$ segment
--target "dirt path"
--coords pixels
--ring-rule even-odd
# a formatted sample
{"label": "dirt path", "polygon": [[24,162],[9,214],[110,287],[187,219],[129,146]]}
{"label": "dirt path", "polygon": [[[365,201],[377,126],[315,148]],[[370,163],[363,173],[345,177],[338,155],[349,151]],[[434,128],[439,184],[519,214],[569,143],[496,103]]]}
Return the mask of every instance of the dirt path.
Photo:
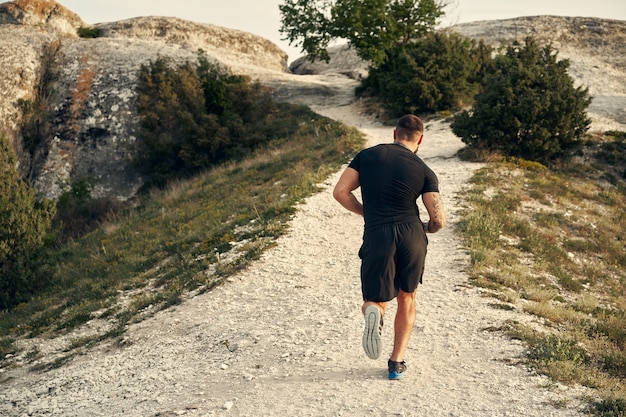
{"label": "dirt path", "polygon": [[[282,416],[461,416],[465,417],[524,416],[582,416],[577,389],[563,387],[531,373],[515,363],[523,352],[523,346],[487,329],[519,315],[489,307],[490,299],[481,296],[480,291],[467,285],[467,259],[454,228],[462,202],[456,197],[478,165],[461,162],[453,156],[462,143],[441,123],[430,124],[420,154],[438,174],[451,225],[430,238],[427,270],[417,298],[418,320],[406,357],[409,370],[403,381],[393,382],[386,380],[386,359],[391,350],[391,325],[385,328],[383,356],[374,362],[362,353],[358,250],[362,231],[362,219],[344,210],[332,198],[331,191],[338,174],[328,179],[325,190],[307,200],[300,208],[288,233],[258,261],[224,285],[128,328],[126,348],[100,346],[58,369],[43,373],[24,373],[0,389],[0,415],[5,416]],[[368,122],[354,105],[318,108],[318,112],[357,127],[368,135],[369,145],[389,141],[393,130]],[[395,314],[394,302],[387,314]]]}

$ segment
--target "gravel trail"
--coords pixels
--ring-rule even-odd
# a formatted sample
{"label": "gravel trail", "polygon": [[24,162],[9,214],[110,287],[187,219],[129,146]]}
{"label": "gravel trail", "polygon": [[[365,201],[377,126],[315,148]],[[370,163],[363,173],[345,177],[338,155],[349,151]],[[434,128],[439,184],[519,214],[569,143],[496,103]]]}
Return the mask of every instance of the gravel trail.
{"label": "gravel trail", "polygon": [[[487,329],[499,326],[507,319],[530,320],[526,315],[489,307],[492,300],[468,284],[466,255],[454,226],[463,203],[457,196],[479,165],[460,161],[453,155],[462,145],[445,123],[427,123],[427,133],[419,153],[438,175],[450,225],[431,237],[423,286],[418,287],[416,326],[406,356],[408,375],[401,381],[386,380],[386,360],[392,349],[392,318],[396,304],[391,302],[383,335],[384,351],[378,360],[369,360],[361,349],[362,316],[360,312],[359,261],[357,255],[363,227],[361,218],[344,210],[331,196],[339,172],[327,179],[324,190],[302,202],[287,234],[259,260],[215,290],[190,299],[129,328],[126,337],[129,345],[119,348],[104,343],[57,369],[41,373],[18,369],[6,371],[4,377],[15,377],[0,386],[0,415],[5,416],[307,416],[548,417],[583,417],[580,388],[564,387],[531,373],[518,363],[524,350],[521,344]],[[360,113],[357,103],[316,107],[315,111],[361,129],[368,137],[368,146],[392,140],[392,128],[374,123]]]}

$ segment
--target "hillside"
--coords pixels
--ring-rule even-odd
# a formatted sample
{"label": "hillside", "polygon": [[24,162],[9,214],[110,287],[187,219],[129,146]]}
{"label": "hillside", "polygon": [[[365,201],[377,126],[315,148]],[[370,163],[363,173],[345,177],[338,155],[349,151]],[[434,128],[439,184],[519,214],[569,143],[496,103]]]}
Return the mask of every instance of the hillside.
{"label": "hillside", "polygon": [[[0,369],[0,416],[166,416],[189,415],[216,416],[385,416],[474,417],[478,416],[583,417],[587,388],[556,383],[519,365],[527,347],[495,330],[508,321],[530,322],[534,319],[518,310],[493,308],[493,299],[467,283],[468,256],[455,227],[465,203],[459,196],[480,164],[460,161],[455,155],[463,145],[443,121],[430,122],[420,154],[438,174],[451,225],[430,239],[426,276],[417,296],[418,319],[407,357],[410,372],[399,385],[386,380],[385,359],[366,361],[360,346],[361,329],[358,250],[362,233],[362,219],[343,210],[332,198],[331,189],[339,174],[334,173],[321,185],[323,190],[300,204],[287,234],[250,267],[230,277],[227,284],[184,300],[181,304],[155,313],[146,305],[146,320],[128,325],[121,337],[91,346],[77,344],[83,337],[98,334],[105,314],[68,333],[51,339],[43,335],[17,341],[21,350]],[[29,171],[42,191],[59,192],[52,181],[92,171],[104,180],[99,192],[125,198],[141,183],[124,164],[125,144],[134,139],[133,84],[137,65],[163,53],[176,59],[192,59],[198,46],[210,52],[212,58],[274,87],[277,99],[308,104],[319,113],[360,129],[367,137],[367,146],[391,141],[393,130],[368,116],[351,94],[365,66],[339,46],[330,65],[298,63],[299,76],[284,69],[281,52],[253,37],[265,49],[251,57],[228,44],[239,39],[238,32],[167,18],[140,18],[100,25],[102,36],[95,39],[78,39],[73,30],[84,23],[69,17],[71,30],[64,23],[48,27],[42,24],[58,14],[72,16],[69,11],[53,7],[53,2],[21,2],[0,5],[0,60],[16,70],[0,74],[0,85],[2,120],[11,121],[15,141],[19,114],[15,106],[16,97],[26,99],[36,90],[42,52],[49,51],[57,71],[51,133]],[[577,50],[577,80],[606,102],[592,111],[593,130],[626,129],[623,86],[615,85],[625,75],[617,60],[622,56],[621,22],[592,19],[599,25],[616,25],[605,40],[612,53],[598,57],[586,46],[590,37],[564,36],[562,57]],[[541,29],[549,41],[578,31],[570,19],[539,17],[456,26],[497,44],[502,36],[518,35],[522,24]],[[40,4],[45,16],[32,26],[17,18],[33,12],[29,6]],[[390,349],[392,320],[385,321],[385,353]],[[224,44],[215,45],[213,30],[223,33]]]}

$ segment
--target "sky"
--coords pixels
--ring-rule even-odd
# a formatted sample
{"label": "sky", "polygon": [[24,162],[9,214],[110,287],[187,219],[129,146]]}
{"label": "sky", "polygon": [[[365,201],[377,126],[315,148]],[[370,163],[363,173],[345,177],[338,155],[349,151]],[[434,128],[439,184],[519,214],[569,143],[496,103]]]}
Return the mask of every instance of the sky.
{"label": "sky", "polygon": [[[289,54],[289,63],[301,55],[300,51],[281,39],[279,6],[282,0],[98,0],[56,0],[61,4],[77,14],[88,24],[116,21],[143,16],[171,16],[202,23],[207,23],[253,33],[272,41]],[[626,0],[452,0],[452,6],[446,9],[446,16],[441,24],[447,25],[474,21],[504,19],[526,16],[549,15],[591,17],[626,20]]]}

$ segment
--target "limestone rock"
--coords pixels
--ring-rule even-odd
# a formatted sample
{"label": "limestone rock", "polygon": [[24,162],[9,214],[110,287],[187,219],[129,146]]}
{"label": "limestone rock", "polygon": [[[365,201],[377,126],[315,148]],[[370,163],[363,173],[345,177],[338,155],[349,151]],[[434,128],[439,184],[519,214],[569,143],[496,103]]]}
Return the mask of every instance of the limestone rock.
{"label": "limestone rock", "polygon": [[292,62],[290,69],[293,73],[302,75],[313,74],[336,73],[343,74],[353,79],[358,80],[367,77],[368,71],[369,63],[363,60],[357,55],[355,51],[346,44],[328,48],[330,59],[328,63],[318,60],[314,62],[310,62],[306,56],[301,57]]}
{"label": "limestone rock", "polygon": [[80,17],[63,6],[52,0],[14,0],[16,1],[0,4],[0,24],[9,24],[29,26],[47,31],[57,32],[59,34],[76,37],[76,29],[85,25]]}

